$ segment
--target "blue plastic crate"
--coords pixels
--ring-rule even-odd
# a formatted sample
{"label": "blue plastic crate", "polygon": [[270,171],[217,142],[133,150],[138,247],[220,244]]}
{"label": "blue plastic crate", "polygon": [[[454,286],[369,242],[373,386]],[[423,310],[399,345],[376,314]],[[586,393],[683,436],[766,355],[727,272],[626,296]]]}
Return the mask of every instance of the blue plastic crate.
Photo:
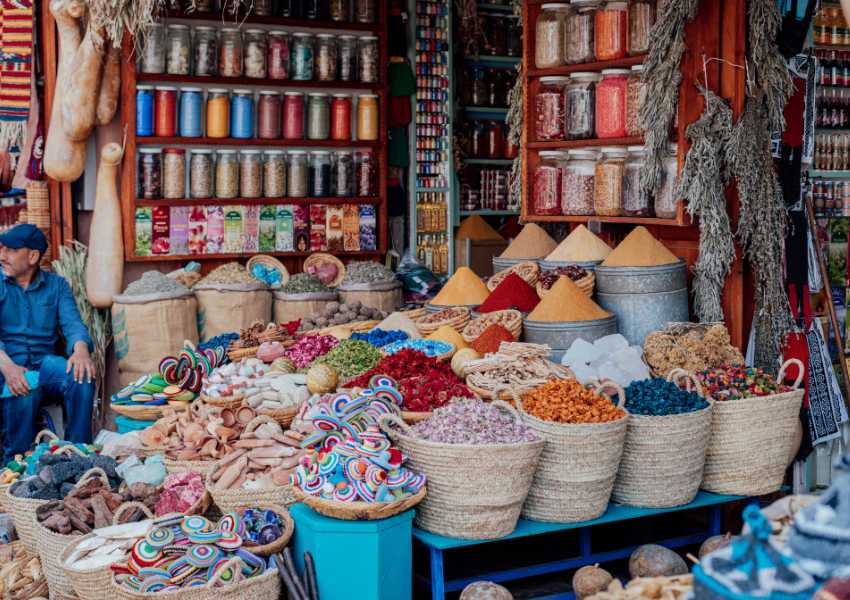
{"label": "blue plastic crate", "polygon": [[123,434],[133,431],[141,430],[153,425],[155,421],[150,421],[134,420],[122,415],[120,415],[115,418],[118,433]]}
{"label": "blue plastic crate", "polygon": [[376,521],[345,521],[322,516],[300,502],[289,508],[296,525],[293,550],[299,571],[303,570],[303,554],[305,550],[311,552],[316,568],[320,599],[327,600],[410,600],[412,596],[412,523],[415,511],[411,510],[390,518]]}

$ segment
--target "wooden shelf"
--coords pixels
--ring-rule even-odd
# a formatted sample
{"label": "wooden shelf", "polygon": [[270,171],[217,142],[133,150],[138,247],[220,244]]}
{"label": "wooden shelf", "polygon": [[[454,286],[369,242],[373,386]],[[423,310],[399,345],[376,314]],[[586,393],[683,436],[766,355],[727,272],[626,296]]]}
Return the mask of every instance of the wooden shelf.
{"label": "wooden shelf", "polygon": [[480,209],[469,211],[461,210],[459,214],[462,216],[478,215],[481,216],[506,216],[519,215],[521,211],[517,210],[500,210]]}
{"label": "wooden shelf", "polygon": [[140,198],[135,200],[136,206],[187,206],[250,205],[299,205],[322,204],[335,205],[348,204],[371,205],[380,203],[381,199],[376,197],[334,197],[266,198],[234,198],[228,199],[218,198],[150,199],[144,199]]}
{"label": "wooden shelf", "polygon": [[481,2],[477,2],[477,9],[481,11],[500,12],[513,14],[513,6],[510,4],[496,4]]}
{"label": "wooden shelf", "polygon": [[286,147],[353,148],[375,148],[380,146],[380,141],[365,141],[307,140],[265,139],[255,138],[247,139],[225,138],[190,137],[150,137],[140,136],[136,138],[136,143],[140,145],[181,145],[204,146],[244,146],[248,147],[257,146]]}
{"label": "wooden shelf", "polygon": [[530,78],[547,76],[565,75],[577,72],[597,72],[605,69],[628,68],[643,63],[647,55],[643,54],[614,60],[585,63],[542,69],[528,69],[528,75]]}
{"label": "wooden shelf", "polygon": [[[261,253],[232,253],[198,254],[172,255],[168,254],[144,256],[134,256],[132,260],[142,262],[175,261],[206,260],[232,260],[255,255]],[[384,254],[379,250],[374,251],[364,251],[350,252],[340,251],[334,252],[334,256],[347,257],[372,257]],[[314,253],[312,252],[264,252],[263,254],[279,257],[304,258]]]}
{"label": "wooden shelf", "polygon": [[586,223],[592,221],[604,223],[612,223],[642,225],[669,226],[686,226],[690,224],[686,222],[675,219],[665,219],[649,217],[635,217],[615,216],[615,217],[591,215],[579,216],[557,215],[538,215],[528,214],[523,217],[525,221],[548,222],[567,222]]}
{"label": "wooden shelf", "polygon": [[170,18],[184,20],[214,22],[224,27],[235,27],[254,24],[259,25],[270,25],[278,27],[284,27],[302,30],[309,29],[355,31],[368,32],[377,35],[383,32],[383,26],[377,23],[369,24],[346,22],[328,20],[296,19],[287,17],[263,16],[254,15],[233,17],[220,13],[202,12],[194,12],[192,13],[169,13]]}
{"label": "wooden shelf", "polygon": [[463,164],[467,165],[490,166],[511,166],[515,159],[500,159],[478,158],[466,158],[462,160]]}
{"label": "wooden shelf", "polygon": [[137,82],[148,83],[171,83],[187,87],[207,85],[212,86],[242,87],[249,86],[265,89],[284,90],[311,89],[343,89],[360,90],[378,93],[382,92],[385,88],[381,82],[373,83],[346,81],[308,81],[282,80],[267,78],[262,79],[245,77],[202,76],[189,76],[170,74],[161,74],[139,73],[137,77]]}
{"label": "wooden shelf", "polygon": [[623,146],[644,145],[644,139],[641,135],[634,137],[601,139],[597,138],[578,140],[569,140],[530,142],[526,145],[531,149],[543,150],[548,149],[552,150],[563,149],[573,149],[587,147],[614,146]]}

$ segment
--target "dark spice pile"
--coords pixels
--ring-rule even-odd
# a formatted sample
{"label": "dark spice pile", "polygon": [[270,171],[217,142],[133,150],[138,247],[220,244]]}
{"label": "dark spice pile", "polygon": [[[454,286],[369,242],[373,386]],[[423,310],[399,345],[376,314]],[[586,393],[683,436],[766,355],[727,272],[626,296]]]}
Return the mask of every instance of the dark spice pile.
{"label": "dark spice pile", "polygon": [[570,265],[563,267],[559,267],[555,269],[541,271],[539,278],[538,283],[544,290],[549,290],[557,281],[560,276],[566,276],[574,282],[584,278],[588,275],[588,271],[581,267],[576,265]]}

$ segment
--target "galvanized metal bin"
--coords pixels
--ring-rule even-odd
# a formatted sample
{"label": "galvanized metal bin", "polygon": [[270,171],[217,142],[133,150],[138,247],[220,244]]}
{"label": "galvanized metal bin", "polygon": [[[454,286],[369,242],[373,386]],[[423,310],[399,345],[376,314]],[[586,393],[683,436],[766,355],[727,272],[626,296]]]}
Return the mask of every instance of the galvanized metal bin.
{"label": "galvanized metal bin", "polygon": [[492,261],[494,274],[502,270],[507,269],[521,263],[528,262],[538,263],[540,259],[534,258],[525,258],[521,259],[509,258],[493,257]]}
{"label": "galvanized metal bin", "polygon": [[534,321],[526,319],[523,323],[523,340],[530,343],[543,344],[549,345],[551,349],[551,360],[558,362],[576,339],[581,338],[588,342],[592,342],[601,337],[612,334],[617,333],[617,317],[613,314],[607,318],[586,321],[566,322],[550,322]]}
{"label": "galvanized metal bin", "polygon": [[583,268],[588,271],[592,272],[595,271],[597,266],[601,264],[602,261],[549,261],[541,260],[537,262],[542,270],[553,270],[561,267],[565,267],[575,265]]}

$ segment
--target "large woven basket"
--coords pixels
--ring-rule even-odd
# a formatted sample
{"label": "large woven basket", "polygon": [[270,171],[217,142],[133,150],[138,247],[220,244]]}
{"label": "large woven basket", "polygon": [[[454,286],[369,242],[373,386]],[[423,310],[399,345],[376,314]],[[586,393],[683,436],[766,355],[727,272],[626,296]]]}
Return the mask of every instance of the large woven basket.
{"label": "large woven basket", "polygon": [[805,374],[805,368],[802,362],[795,358],[784,362],[776,381],[782,384],[788,366],[795,365],[798,369],[798,375],[792,391],[768,396],[729,400],[716,399],[714,405],[702,484],[701,488],[715,493],[748,496],[758,496],[774,492],[781,488],[787,467],[793,459],[795,436],[804,390],[799,387]]}
{"label": "large woven basket", "polygon": [[424,487],[416,494],[395,502],[346,502],[324,499],[306,493],[297,487],[292,487],[297,500],[305,504],[320,514],[336,519],[361,521],[385,519],[401,513],[419,504],[426,495],[426,488]]}
{"label": "large woven basket", "polygon": [[[653,508],[664,508],[678,506],[690,503],[698,492],[702,479],[706,450],[711,424],[713,402],[709,399],[709,406],[701,410],[688,413],[660,416],[630,414],[624,448],[612,495],[613,502],[626,505]],[[702,396],[702,388],[696,380],[689,376],[696,386]],[[671,372],[668,378],[672,380],[677,377],[676,372]]]}
{"label": "large woven basket", "polygon": [[[6,484],[0,484],[0,513],[11,513],[11,509],[6,500],[8,490],[14,482]],[[37,433],[34,440],[34,444],[37,445],[43,441],[50,441],[60,439],[53,432],[47,429],[44,429]],[[28,549],[32,550],[28,545]]]}
{"label": "large woven basket", "polygon": [[[84,536],[62,536],[58,533],[54,535],[65,539],[65,544],[58,557],[58,563],[66,579],[72,586],[74,592],[82,600],[102,600],[109,598],[112,575],[110,565],[94,569],[82,570],[68,568],[65,563],[79,544],[85,540],[92,538],[95,534],[91,533]],[[139,509],[149,518],[153,518],[152,514],[144,504],[137,502],[127,502],[117,508],[113,516],[113,525],[119,524],[121,516],[129,509]],[[39,525],[40,529],[44,528]]]}
{"label": "large woven basket", "polygon": [[35,514],[38,507],[48,502],[47,500],[20,498],[13,495],[13,491],[24,480],[20,480],[10,485],[6,491],[5,504],[6,509],[12,518],[18,537],[29,551],[35,553],[37,552],[36,535],[36,519]]}
{"label": "large woven basket", "polygon": [[[532,520],[550,522],[580,522],[594,519],[606,512],[623,451],[629,415],[608,423],[565,424],[541,420],[523,411],[521,400],[515,393],[514,397],[525,424],[546,442],[527,498],[523,507],[522,516]],[[620,385],[605,382],[614,386],[619,396],[618,408],[625,409],[625,393]],[[596,392],[601,394],[601,388]]]}
{"label": "large woven basket", "polygon": [[[383,415],[381,422],[382,428],[409,458],[409,468],[426,476],[428,489],[426,497],[417,507],[416,522],[422,529],[445,536],[466,539],[491,539],[503,537],[514,531],[544,445],[544,441],[486,445],[437,443],[417,438],[409,426],[395,415]],[[505,402],[497,401],[493,403],[510,412],[519,421],[522,417]]]}

